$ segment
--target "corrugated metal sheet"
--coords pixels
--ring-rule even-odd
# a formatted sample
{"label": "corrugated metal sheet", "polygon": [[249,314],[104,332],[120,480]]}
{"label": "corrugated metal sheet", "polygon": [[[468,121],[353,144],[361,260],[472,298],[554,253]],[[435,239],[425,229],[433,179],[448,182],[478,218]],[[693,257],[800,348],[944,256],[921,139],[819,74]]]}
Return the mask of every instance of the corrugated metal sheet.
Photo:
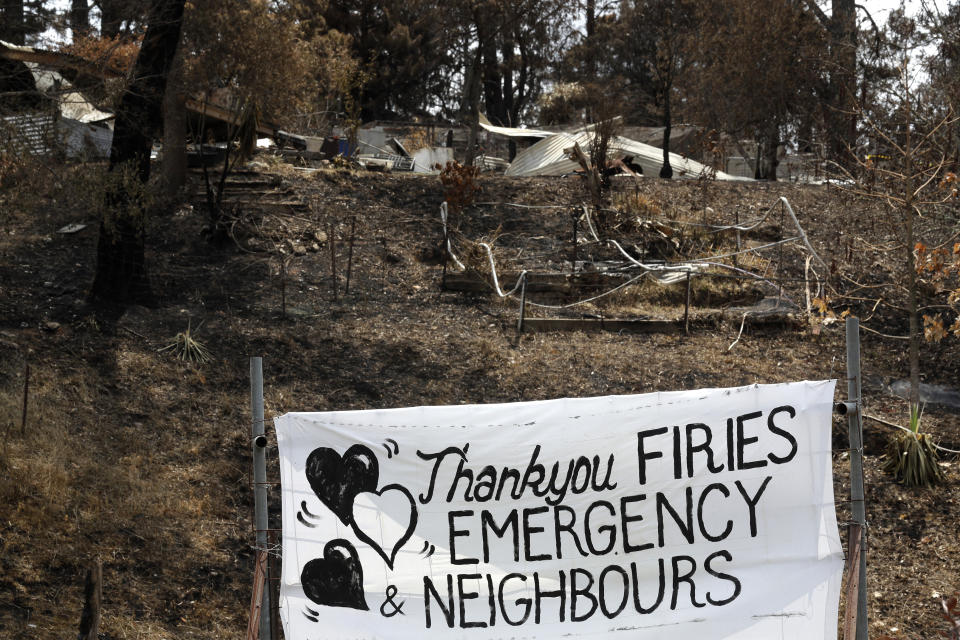
{"label": "corrugated metal sheet", "polygon": [[[557,134],[544,139],[519,153],[505,172],[507,176],[550,176],[563,175],[579,169],[579,164],[563,152],[577,143],[587,153],[593,133],[590,129],[577,132]],[[614,137],[609,144],[608,157],[619,159],[629,156],[633,157],[633,162],[641,166],[645,176],[658,176],[662,163],[662,149],[623,137]],[[697,178],[709,170],[707,166],[674,153],[670,153],[670,161],[675,177]],[[716,180],[746,180],[746,178],[737,177],[718,171],[716,175]]]}
{"label": "corrugated metal sheet", "polygon": [[90,160],[95,159],[106,159],[110,156],[113,134],[113,122],[99,123],[84,123],[65,118],[61,118],[58,124],[61,139],[66,155],[70,158]]}
{"label": "corrugated metal sheet", "polygon": [[71,83],[56,71],[41,69],[36,63],[24,62],[34,77],[37,90],[44,94],[56,99],[59,104],[61,116],[73,120],[84,123],[93,123],[105,121],[113,118],[113,114],[98,109],[79,92],[74,89]]}
{"label": "corrugated metal sheet", "polygon": [[507,137],[522,138],[545,138],[554,135],[555,132],[531,129],[506,127],[496,126],[482,120],[478,123],[483,129],[491,133]]}
{"label": "corrugated metal sheet", "polygon": [[417,173],[439,173],[439,170],[435,169],[436,164],[443,167],[449,162],[454,160],[453,148],[448,147],[434,147],[430,148],[422,148],[413,153],[414,166],[413,170]]}
{"label": "corrugated metal sheet", "polygon": [[56,137],[56,126],[53,114],[43,113],[35,113],[2,117],[3,125],[0,129],[0,145],[12,149],[18,153],[34,155],[45,155],[51,153]]}
{"label": "corrugated metal sheet", "polygon": [[574,136],[570,134],[562,133],[544,139],[518,153],[505,172],[506,176],[561,175],[574,171],[579,167],[578,163],[566,157],[563,150],[570,147],[581,138],[586,139],[589,135]]}

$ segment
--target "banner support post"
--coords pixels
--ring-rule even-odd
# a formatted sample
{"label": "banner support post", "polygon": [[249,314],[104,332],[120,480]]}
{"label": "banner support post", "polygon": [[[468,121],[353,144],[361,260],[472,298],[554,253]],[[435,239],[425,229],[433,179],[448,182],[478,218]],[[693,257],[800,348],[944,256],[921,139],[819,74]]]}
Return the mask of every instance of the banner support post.
{"label": "banner support post", "polygon": [[[852,523],[850,542],[850,562],[848,568],[848,585],[852,585],[856,590],[856,627],[855,640],[868,640],[867,594],[866,575],[866,520],[862,456],[863,450],[862,416],[863,410],[861,386],[859,319],[849,316],[846,320],[846,331],[848,404],[855,404],[857,410],[847,413],[850,448],[851,508]],[[848,607],[853,604],[852,598],[847,598]],[[857,571],[857,578],[850,576],[853,571]],[[846,614],[849,621],[850,612]]]}
{"label": "banner support post", "polygon": [[[255,525],[257,558],[259,562],[260,553],[267,554],[268,517],[266,485],[266,440],[264,424],[264,407],[262,357],[250,357],[250,385],[252,416],[252,435]],[[270,588],[264,588],[259,624],[259,640],[272,640],[270,614]]]}

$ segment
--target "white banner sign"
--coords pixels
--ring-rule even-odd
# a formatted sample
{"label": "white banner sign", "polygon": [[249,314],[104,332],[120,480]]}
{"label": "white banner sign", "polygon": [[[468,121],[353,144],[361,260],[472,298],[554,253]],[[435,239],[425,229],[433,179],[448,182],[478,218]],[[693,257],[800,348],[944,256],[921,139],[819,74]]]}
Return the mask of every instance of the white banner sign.
{"label": "white banner sign", "polygon": [[558,638],[566,636],[691,639],[835,639],[842,561],[831,479],[831,417],[834,381],[550,401],[318,413],[290,413],[276,419],[282,479],[283,525],[282,615],[287,640],[470,638]]}

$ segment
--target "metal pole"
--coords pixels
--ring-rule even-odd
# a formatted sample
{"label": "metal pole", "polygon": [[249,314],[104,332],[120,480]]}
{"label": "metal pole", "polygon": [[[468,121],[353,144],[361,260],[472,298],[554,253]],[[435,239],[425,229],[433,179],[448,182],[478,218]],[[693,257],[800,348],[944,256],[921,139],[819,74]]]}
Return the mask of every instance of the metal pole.
{"label": "metal pole", "polygon": [[848,413],[848,428],[850,448],[851,502],[852,520],[860,531],[859,552],[854,554],[859,561],[857,569],[851,566],[850,570],[859,572],[856,582],[857,592],[856,640],[868,640],[866,565],[866,521],[862,454],[863,450],[862,427],[862,419],[863,409],[861,391],[860,349],[859,334],[859,319],[849,316],[846,320],[846,338],[847,354],[848,402],[855,403],[857,411]]}
{"label": "metal pole", "polygon": [[[250,357],[250,368],[252,421],[252,436],[256,545],[258,551],[267,552],[268,517],[266,485],[266,461],[265,450],[267,442],[264,426],[264,409],[262,357]],[[262,640],[272,639],[270,620],[270,590],[265,588],[263,592],[263,599],[260,618],[259,637]]]}
{"label": "metal pole", "polygon": [[689,333],[689,315],[691,299],[691,272],[688,270],[686,274],[686,296],[684,318],[684,327],[685,333]]}

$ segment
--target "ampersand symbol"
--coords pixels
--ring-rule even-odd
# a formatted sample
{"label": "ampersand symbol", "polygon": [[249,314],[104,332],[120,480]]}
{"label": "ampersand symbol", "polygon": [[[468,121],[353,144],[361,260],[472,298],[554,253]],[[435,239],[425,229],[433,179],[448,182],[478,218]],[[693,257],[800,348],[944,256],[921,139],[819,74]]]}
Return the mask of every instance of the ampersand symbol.
{"label": "ampersand symbol", "polygon": [[[393,617],[398,613],[402,615],[405,615],[402,608],[406,601],[402,601],[398,604],[394,602],[394,598],[397,594],[398,590],[396,586],[392,585],[388,585],[386,592],[386,599],[381,606],[380,609],[381,614],[385,617]],[[393,608],[389,613],[386,609],[388,605]]]}

